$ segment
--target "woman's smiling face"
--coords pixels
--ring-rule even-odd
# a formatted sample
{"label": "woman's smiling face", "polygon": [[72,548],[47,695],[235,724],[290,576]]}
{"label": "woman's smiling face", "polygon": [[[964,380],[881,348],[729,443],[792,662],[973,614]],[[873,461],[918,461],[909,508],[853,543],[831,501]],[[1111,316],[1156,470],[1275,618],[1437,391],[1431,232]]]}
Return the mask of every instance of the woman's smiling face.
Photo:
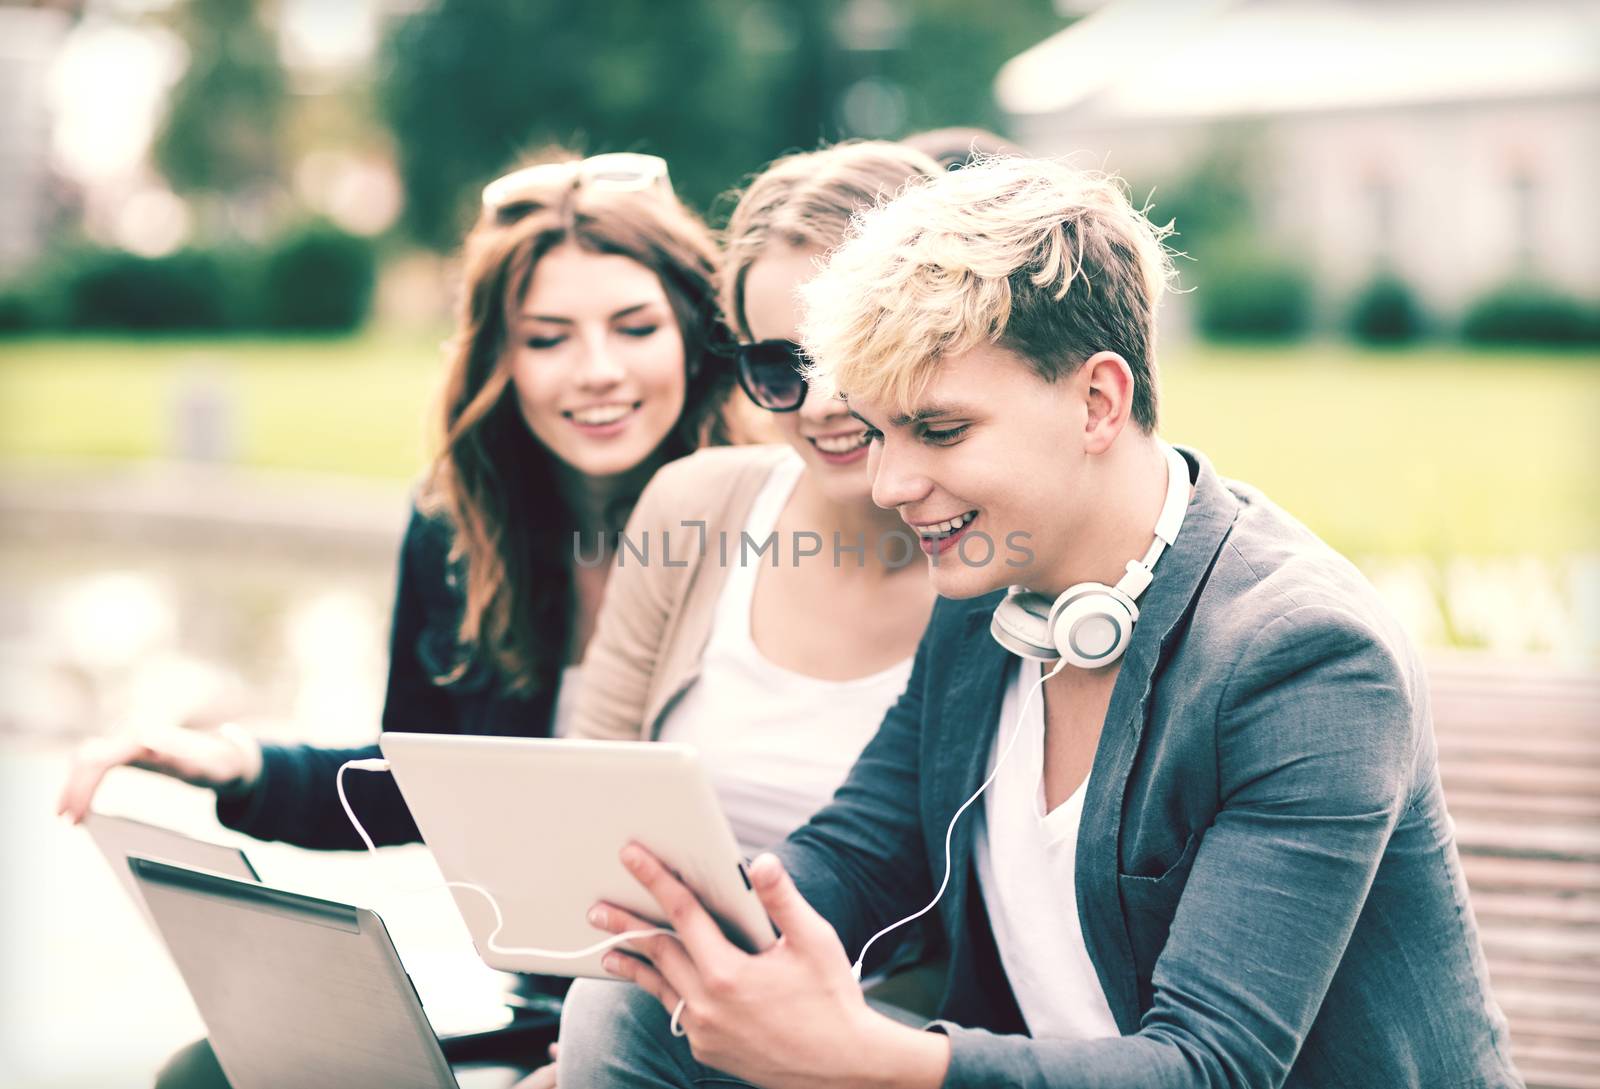
{"label": "woman's smiling face", "polygon": [[[811,390],[798,411],[772,414],[775,427],[804,460],[818,487],[834,502],[870,502],[871,485],[867,470],[866,428],[851,415],[843,400],[818,396]],[[776,244],[764,252],[746,270],[743,297],[743,321],[753,340],[798,340],[798,287],[815,274],[824,252],[819,248]]]}
{"label": "woman's smiling face", "polygon": [[683,337],[661,281],[650,269],[625,256],[594,253],[570,244],[552,249],[540,259],[509,331],[505,358],[522,416],[533,434],[559,460],[586,477],[608,477],[635,469],[658,448],[680,419],[687,395]]}

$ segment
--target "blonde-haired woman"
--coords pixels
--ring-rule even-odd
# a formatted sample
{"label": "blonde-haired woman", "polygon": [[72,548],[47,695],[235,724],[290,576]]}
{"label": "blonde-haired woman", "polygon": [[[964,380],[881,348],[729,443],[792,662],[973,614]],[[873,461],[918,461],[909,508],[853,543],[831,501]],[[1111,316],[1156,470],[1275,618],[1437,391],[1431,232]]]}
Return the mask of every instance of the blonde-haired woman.
{"label": "blonde-haired woman", "polygon": [[917,571],[916,545],[895,513],[872,504],[864,428],[840,399],[808,396],[795,343],[796,291],[817,269],[820,257],[842,237],[854,212],[892,195],[909,181],[938,172],[928,158],[893,143],[847,144],[780,159],[750,185],[732,215],[726,235],[721,290],[727,321],[738,336],[737,367],[740,382],[752,402],[769,411],[785,445],[704,450],[661,471],[642,495],[626,533],[637,543],[675,539],[687,566],[620,564],[587,657],[574,728],[581,736],[691,742],[702,752],[740,843],[756,851],[780,840],[830,796],[902,687],[933,600]]}
{"label": "blonde-haired woman", "polygon": [[[839,399],[807,394],[796,344],[797,290],[843,237],[855,213],[941,171],[933,159],[898,144],[865,141],[787,157],[774,163],[745,190],[727,228],[721,284],[726,320],[738,336],[739,381],[752,402],[771,412],[785,445],[704,450],[661,470],[642,496],[626,533],[659,549],[664,538],[687,566],[626,564],[616,572],[584,665],[574,731],[583,736],[693,743],[705,763],[737,838],[748,854],[774,845],[826,803],[903,689],[934,599],[921,572],[922,554],[896,512],[872,504],[864,428]],[[588,1070],[595,1041],[584,1034],[586,996],[611,984],[579,980],[563,1013],[563,1047]]]}

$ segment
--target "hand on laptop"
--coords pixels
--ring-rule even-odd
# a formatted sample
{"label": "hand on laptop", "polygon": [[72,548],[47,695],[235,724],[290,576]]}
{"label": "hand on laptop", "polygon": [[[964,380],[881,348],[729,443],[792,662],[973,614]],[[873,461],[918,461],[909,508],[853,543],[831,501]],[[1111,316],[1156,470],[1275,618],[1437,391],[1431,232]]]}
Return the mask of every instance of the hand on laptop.
{"label": "hand on laptop", "polygon": [[[875,1012],[866,1003],[834,928],[805,901],[775,856],[761,855],[749,869],[758,898],[783,937],[762,954],[749,955],[730,942],[696,896],[643,847],[631,843],[622,853],[623,862],[658,903],[676,935],[633,940],[627,945],[647,960],[612,951],[603,961],[607,970],[638,984],[674,1013],[699,1062],[770,1089],[859,1083],[932,1087],[942,1084],[948,1063],[948,1038],[909,1028]],[[590,922],[613,933],[650,927],[649,923],[612,904],[600,904]]]}
{"label": "hand on laptop", "polygon": [[249,790],[261,773],[262,758],[260,746],[247,732],[230,723],[213,730],[196,730],[167,726],[106,738],[94,738],[82,744],[75,753],[58,802],[57,813],[76,823],[83,821],[105,774],[115,766],[132,766],[174,777],[190,784],[224,792]]}

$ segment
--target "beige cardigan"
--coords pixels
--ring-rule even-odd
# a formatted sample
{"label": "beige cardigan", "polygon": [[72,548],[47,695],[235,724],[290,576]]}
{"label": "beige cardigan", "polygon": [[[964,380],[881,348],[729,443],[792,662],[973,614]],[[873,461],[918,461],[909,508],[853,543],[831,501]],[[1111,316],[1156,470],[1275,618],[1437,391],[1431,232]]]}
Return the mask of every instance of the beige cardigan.
{"label": "beige cardigan", "polygon": [[697,678],[716,606],[729,572],[719,560],[719,533],[728,532],[729,554],[734,554],[751,507],[775,466],[791,452],[786,445],[710,447],[660,468],[641,496],[624,533],[637,549],[649,542],[646,564],[624,547],[617,552],[595,632],[586,651],[571,736],[596,739],[655,740],[666,712]]}

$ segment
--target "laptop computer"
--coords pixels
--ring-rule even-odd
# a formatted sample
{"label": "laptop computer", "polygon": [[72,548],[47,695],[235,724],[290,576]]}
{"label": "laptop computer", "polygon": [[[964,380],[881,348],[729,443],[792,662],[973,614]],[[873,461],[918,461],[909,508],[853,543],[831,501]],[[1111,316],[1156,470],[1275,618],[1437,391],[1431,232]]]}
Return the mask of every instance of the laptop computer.
{"label": "laptop computer", "polygon": [[[554,1035],[560,1000],[546,998],[538,1004],[507,1005],[519,1001],[508,992],[498,1002],[468,994],[465,989],[485,987],[481,963],[465,953],[459,958],[453,955],[424,957],[413,969],[431,1023],[453,1063],[525,1051],[524,1044],[539,1050],[538,1039]],[[142,857],[260,884],[259,872],[242,849],[202,840],[168,828],[125,817],[92,812],[85,817],[84,826],[152,930],[161,936],[129,864],[129,858]]]}
{"label": "laptop computer", "polygon": [[246,882],[259,883],[258,873],[244,852],[238,848],[200,840],[170,829],[129,818],[91,812],[86,815],[83,824],[115,874],[148,922],[154,926],[140,889],[126,861],[131,857],[139,856],[224,875]]}
{"label": "laptop computer", "polygon": [[[306,1087],[388,1086],[397,1089],[458,1089],[458,1080],[380,917],[372,911],[151,859],[134,857],[127,862],[143,900],[195,1002],[220,1067],[234,1089],[273,1089],[287,1085]],[[524,1055],[531,1064],[542,1060],[544,1043],[530,1035]],[[469,1054],[458,1054],[455,1062],[471,1061]]]}

